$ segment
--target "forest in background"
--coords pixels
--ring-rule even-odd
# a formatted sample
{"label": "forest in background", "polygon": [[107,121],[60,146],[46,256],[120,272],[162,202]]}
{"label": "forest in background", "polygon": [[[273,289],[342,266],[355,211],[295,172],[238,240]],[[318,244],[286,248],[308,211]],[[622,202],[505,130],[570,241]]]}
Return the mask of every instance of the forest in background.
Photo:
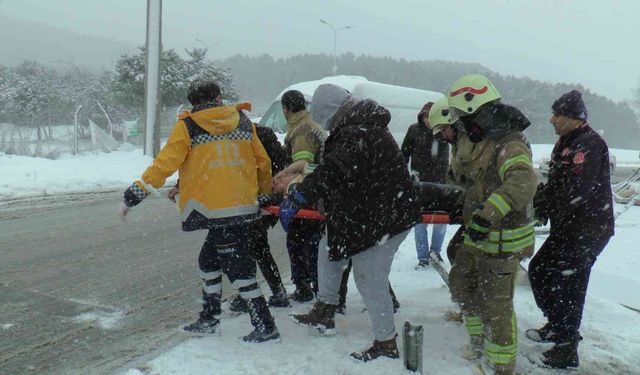
{"label": "forest in background", "polygon": [[[73,124],[75,110],[82,104],[78,122],[87,127],[89,118],[104,129],[108,127],[105,112],[113,123],[143,119],[144,77],[144,50],[140,49],[135,53],[122,55],[113,68],[97,72],[71,63],[52,65],[28,60],[14,67],[0,66],[0,123],[10,123],[20,127],[35,129],[39,140],[47,138],[47,127],[58,124]],[[478,64],[443,61],[411,61],[389,57],[357,56],[347,53],[337,57],[338,74],[363,76],[372,81],[412,87],[445,93],[456,79],[465,74],[478,73],[488,76],[501,93],[505,101],[521,109],[534,124],[526,131],[531,143],[554,143],[557,137],[548,121],[551,113],[550,106],[560,95],[574,88],[582,92],[589,111],[589,121],[594,129],[600,130],[611,147],[639,149],[640,124],[630,102],[616,103],[601,95],[597,95],[579,84],[545,82],[524,77],[502,75]],[[253,116],[260,116],[268,107],[279,92],[293,83],[318,79],[332,75],[333,57],[325,54],[303,54],[277,59],[267,55],[254,56],[238,55],[223,60],[210,60],[205,49],[186,50],[186,57],[171,49],[163,51],[161,62],[162,120],[165,135],[175,122],[176,110],[183,106],[187,107],[186,88],[193,79],[210,78],[221,82],[223,96],[227,101],[250,100],[254,105]],[[635,94],[640,103],[640,90]]]}
{"label": "forest in background", "polygon": [[[356,56],[350,53],[338,56],[337,63],[338,69],[337,74],[363,76],[370,80],[390,84],[413,87],[446,93],[454,81],[461,76],[470,73],[480,73],[490,78],[502,95],[504,101],[517,107],[531,120],[532,126],[526,131],[531,143],[555,143],[557,137],[548,121],[551,114],[551,104],[562,94],[574,88],[582,92],[589,111],[589,121],[593,128],[604,131],[604,136],[611,147],[637,149],[640,145],[640,123],[629,102],[616,103],[604,96],[596,94],[579,84],[565,83],[550,83],[523,77],[504,75],[494,72],[479,64],[453,62],[440,60],[416,61],[386,57],[376,57],[364,55]],[[216,61],[216,65],[229,69],[234,77],[234,81],[241,98],[253,101],[258,108],[266,108],[280,91],[293,83],[318,79],[332,75],[333,56],[324,54],[302,54],[284,58],[276,59],[268,55],[255,56],[239,55]]]}

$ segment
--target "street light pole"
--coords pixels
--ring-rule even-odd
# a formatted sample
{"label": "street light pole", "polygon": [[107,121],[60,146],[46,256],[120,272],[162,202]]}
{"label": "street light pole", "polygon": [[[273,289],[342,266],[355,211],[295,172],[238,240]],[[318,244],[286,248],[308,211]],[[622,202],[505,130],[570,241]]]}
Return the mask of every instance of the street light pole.
{"label": "street light pole", "polygon": [[160,149],[160,74],[161,44],[161,32],[162,0],[147,0],[147,19],[146,42],[145,83],[145,115],[146,121],[144,154],[147,156],[155,157]]}
{"label": "street light pole", "polygon": [[340,31],[353,28],[351,27],[353,26],[348,25],[338,29],[336,29],[333,25],[326,21],[320,18],[320,22],[326,25],[331,28],[331,29],[334,34],[333,60],[334,61],[333,68],[333,75],[336,76],[337,68],[337,36]]}

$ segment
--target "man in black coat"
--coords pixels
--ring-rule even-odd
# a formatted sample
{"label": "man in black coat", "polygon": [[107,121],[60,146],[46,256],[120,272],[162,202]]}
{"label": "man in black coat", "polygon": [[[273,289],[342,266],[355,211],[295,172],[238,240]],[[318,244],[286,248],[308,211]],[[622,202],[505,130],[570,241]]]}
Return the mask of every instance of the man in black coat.
{"label": "man in black coat", "polygon": [[[435,137],[430,127],[428,118],[433,102],[427,102],[417,116],[417,123],[410,126],[404,139],[401,148],[406,163],[410,163],[412,174],[421,182],[445,183],[449,162],[449,148],[448,143]],[[414,227],[415,240],[418,262],[416,270],[425,269],[429,263],[429,253],[433,251],[438,259],[443,260],[440,255],[447,228],[447,224],[432,224],[431,244],[429,245],[428,224],[420,223]]]}
{"label": "man in black coat", "polygon": [[434,136],[428,122],[429,111],[433,104],[432,102],[427,102],[417,116],[417,123],[412,124],[408,129],[402,144],[401,149],[406,163],[410,163],[410,169],[417,177],[420,181],[440,183],[445,183],[447,170],[449,165],[449,147],[447,142]]}
{"label": "man in black coat", "polygon": [[591,269],[600,254],[614,233],[613,203],[610,180],[609,153],[605,141],[587,124],[587,110],[580,93],[574,90],[561,96],[552,106],[553,114],[550,120],[560,138],[552,151],[548,183],[539,185],[534,201],[534,208],[537,219],[542,222],[550,219],[550,234],[529,265],[529,275],[535,300],[549,322],[540,329],[526,330],[527,337],[537,342],[554,342],[556,346],[544,353],[543,363],[547,366],[559,368],[577,367],[579,363],[577,348],[581,338],[579,331]]}
{"label": "man in black coat", "polygon": [[313,326],[328,334],[335,329],[334,315],[339,296],[340,276],[351,259],[353,267],[354,279],[368,311],[375,340],[372,346],[364,352],[351,353],[358,360],[367,361],[380,357],[398,358],[392,299],[388,287],[388,278],[394,255],[412,226],[420,220],[420,212],[409,174],[399,149],[387,127],[390,120],[390,112],[368,98],[352,105],[346,113],[339,111],[332,120],[331,134],[326,140],[324,157],[319,165],[298,184],[291,184],[288,189],[289,197],[281,204],[280,218],[283,223],[290,221],[300,207],[322,200],[326,214],[327,236],[322,239],[318,258],[319,286],[318,301],[308,314],[295,315],[294,319],[301,324]]}

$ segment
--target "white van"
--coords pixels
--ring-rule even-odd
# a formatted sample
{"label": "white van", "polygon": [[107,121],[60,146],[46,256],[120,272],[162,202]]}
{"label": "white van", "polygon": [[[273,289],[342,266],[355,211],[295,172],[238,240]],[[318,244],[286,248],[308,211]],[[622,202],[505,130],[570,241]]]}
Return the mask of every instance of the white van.
{"label": "white van", "polygon": [[368,98],[374,100],[391,112],[391,121],[388,128],[398,143],[402,142],[409,126],[417,121],[417,115],[425,103],[430,101],[434,102],[443,97],[443,94],[431,91],[374,82],[360,76],[335,76],[333,77],[326,77],[319,80],[297,83],[286,88],[277,96],[272,104],[260,121],[260,125],[270,127],[277,133],[286,133],[287,125],[280,101],[283,94],[290,90],[297,90],[303,93],[307,101],[307,109],[309,109],[309,103],[316,88],[323,84],[334,84],[347,90],[355,97],[363,99]]}

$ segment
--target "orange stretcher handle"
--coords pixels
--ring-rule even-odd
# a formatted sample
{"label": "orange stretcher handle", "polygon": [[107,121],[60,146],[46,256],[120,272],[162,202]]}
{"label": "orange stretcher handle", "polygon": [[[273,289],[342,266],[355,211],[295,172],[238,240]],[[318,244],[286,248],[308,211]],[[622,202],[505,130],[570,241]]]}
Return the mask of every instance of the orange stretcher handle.
{"label": "orange stretcher handle", "polygon": [[[449,216],[445,213],[422,213],[422,223],[429,224],[449,224],[450,222]],[[324,220],[327,218],[316,210],[308,209],[300,209],[294,217],[304,219]],[[267,212],[278,217],[280,209],[278,206],[268,206],[261,209]]]}

